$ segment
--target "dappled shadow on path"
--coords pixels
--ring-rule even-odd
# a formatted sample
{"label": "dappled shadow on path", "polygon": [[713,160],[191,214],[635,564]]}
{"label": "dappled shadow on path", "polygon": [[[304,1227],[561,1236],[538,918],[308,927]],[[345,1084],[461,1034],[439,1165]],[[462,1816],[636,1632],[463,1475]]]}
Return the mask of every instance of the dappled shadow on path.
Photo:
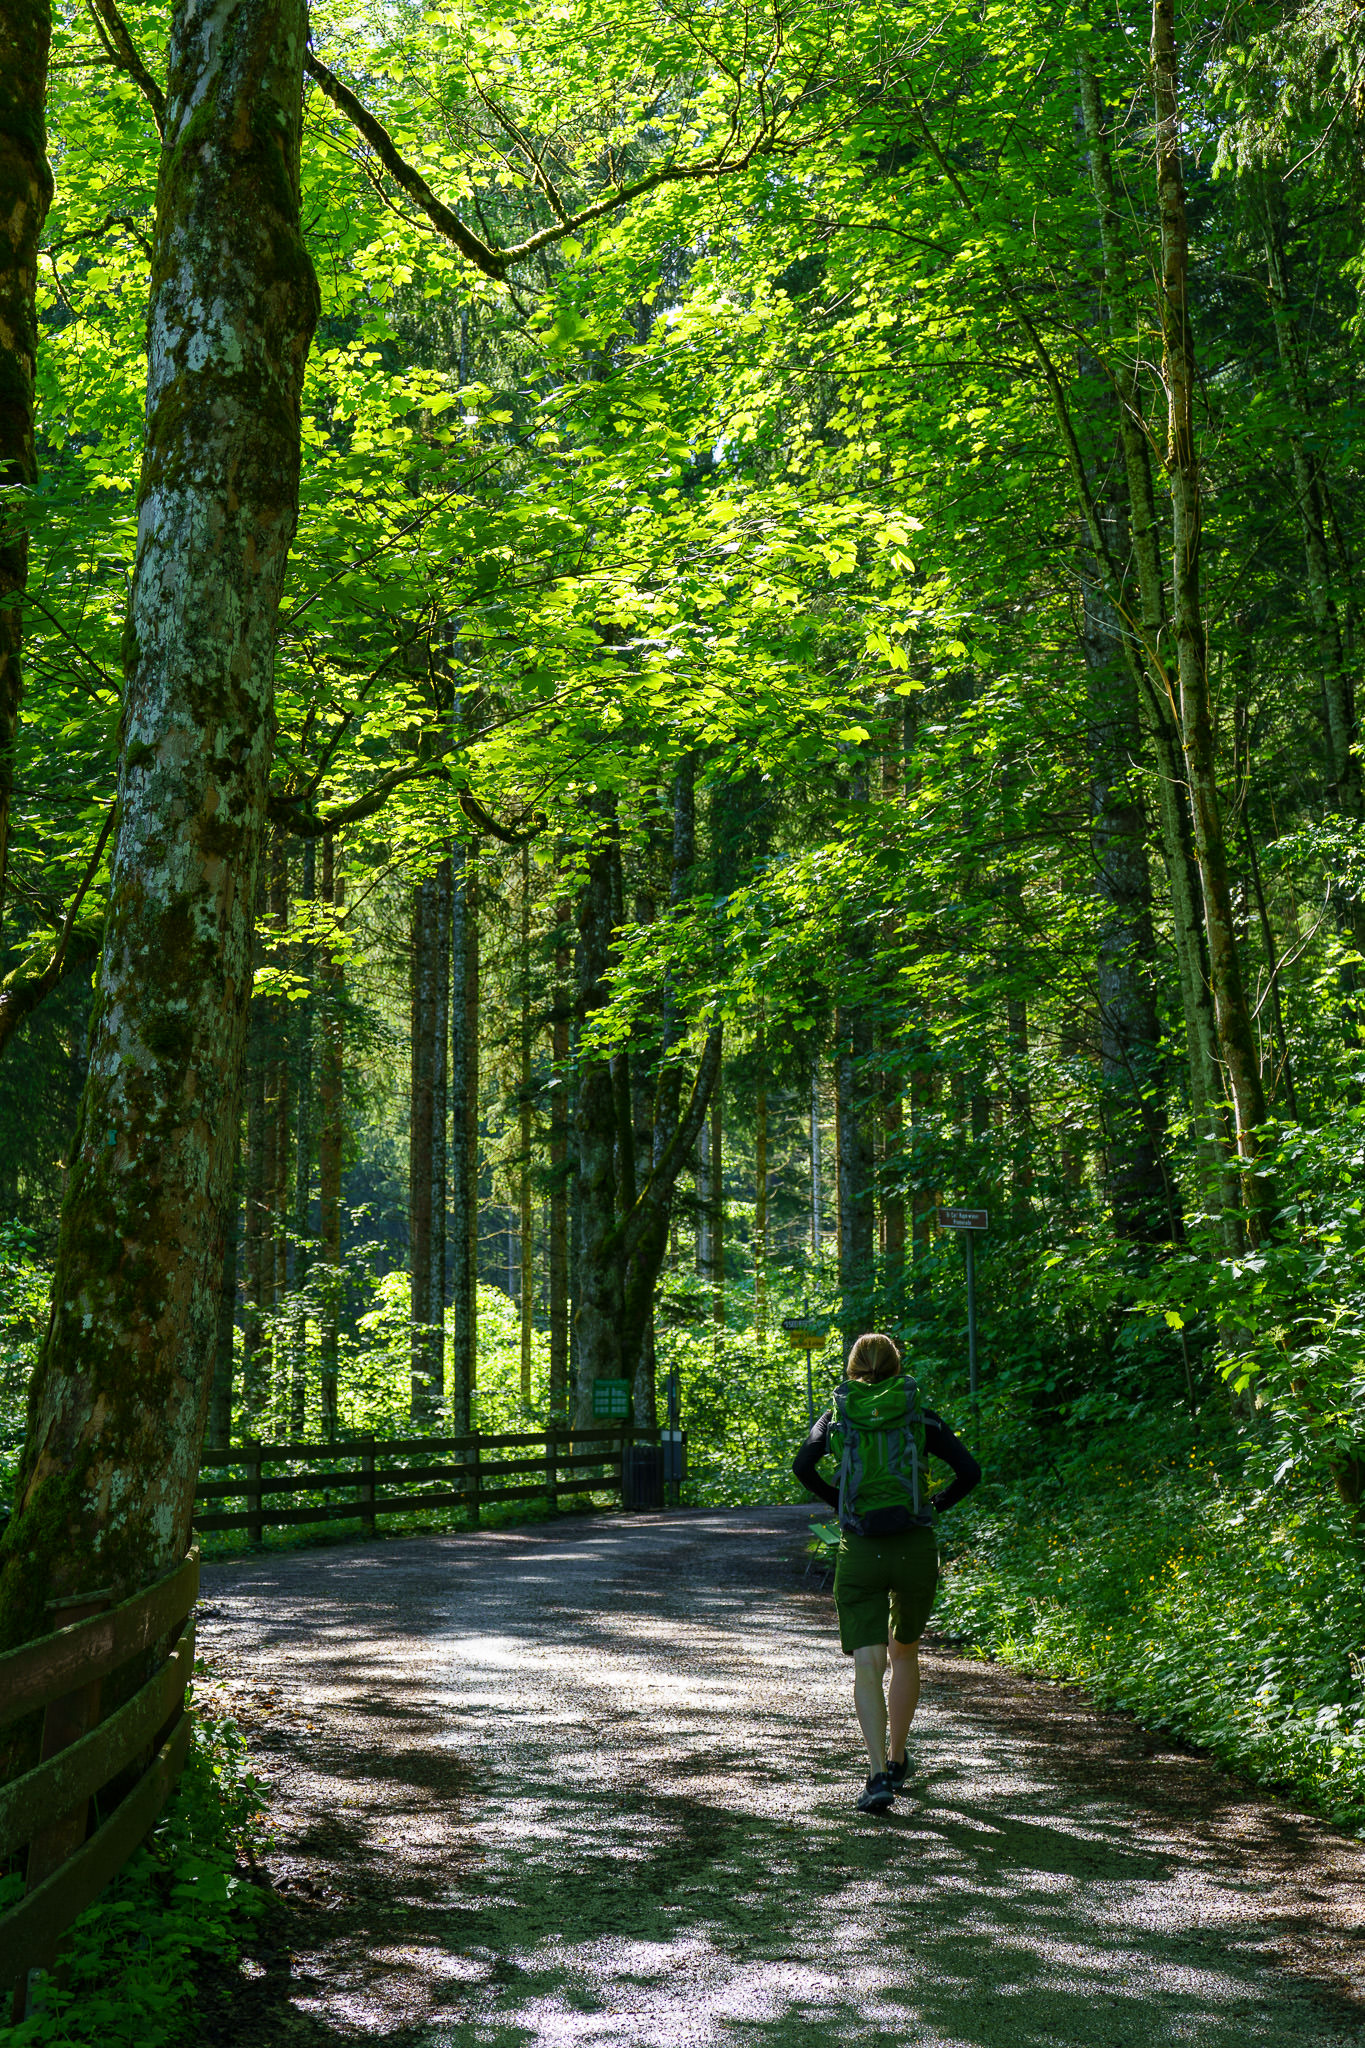
{"label": "dappled shadow on path", "polygon": [[399,2048],[710,2048],[796,2048],[890,2040],[927,2048],[1348,2048],[1365,2042],[1359,2007],[1288,1974],[1274,1960],[1272,1919],[1285,1907],[1283,1871],[1227,1824],[1235,1799],[1143,1804],[1076,1741],[1062,1747],[990,1706],[989,1681],[947,1659],[932,1674],[917,1738],[915,1793],[881,1821],[851,1811],[859,1770],[846,1687],[827,1604],[793,1586],[788,1556],[794,1517],[782,1509],[524,1530],[282,1560],[214,1577],[218,1656],[261,1753],[278,1776],[284,1827],[270,1864],[282,1901],[259,1986],[273,1986],[273,2020],[246,2012],[205,2032],[215,2042],[371,2040]]}

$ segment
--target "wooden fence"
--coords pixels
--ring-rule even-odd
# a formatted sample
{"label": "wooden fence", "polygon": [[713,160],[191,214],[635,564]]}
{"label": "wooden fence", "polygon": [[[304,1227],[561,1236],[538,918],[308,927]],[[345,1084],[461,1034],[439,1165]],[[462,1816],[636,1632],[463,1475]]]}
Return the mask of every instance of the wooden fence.
{"label": "wooden fence", "polygon": [[[388,1439],[360,1435],[330,1444],[271,1444],[253,1441],[203,1451],[200,1470],[226,1471],[227,1476],[201,1480],[196,1493],[195,1529],[204,1532],[242,1528],[258,1543],[266,1526],[359,1520],[366,1534],[374,1535],[377,1517],[446,1508],[462,1508],[477,1522],[482,1504],[512,1500],[541,1501],[553,1512],[562,1496],[590,1492],[618,1494],[631,1504],[654,1505],[654,1501],[631,1499],[632,1446],[654,1441],[654,1434],[620,1424],[600,1429]],[[303,1504],[283,1505],[286,1496],[311,1495]],[[239,1500],[241,1507],[223,1509],[217,1503]]]}
{"label": "wooden fence", "polygon": [[[184,1762],[191,1730],[183,1698],[193,1663],[193,1609],[198,1587],[198,1550],[166,1577],[112,1608],[102,1591],[59,1604],[56,1630],[0,1657],[0,1728],[41,1709],[43,1717],[38,1764],[0,1789],[0,1862],[12,1859],[27,1843],[26,1894],[0,1915],[0,1991],[13,1984],[15,2019],[24,2014],[33,1972],[52,1968],[60,1936],[121,1868],[156,1820]],[[104,1680],[169,1637],[172,1648],[153,1674],[107,1718],[100,1719],[100,1695]]]}

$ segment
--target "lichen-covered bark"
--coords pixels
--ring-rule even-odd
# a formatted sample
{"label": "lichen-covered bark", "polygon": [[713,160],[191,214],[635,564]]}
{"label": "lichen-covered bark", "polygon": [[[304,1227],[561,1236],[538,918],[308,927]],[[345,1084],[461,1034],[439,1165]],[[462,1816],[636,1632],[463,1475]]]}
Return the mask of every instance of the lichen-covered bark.
{"label": "lichen-covered bark", "polygon": [[36,284],[39,238],[53,190],[45,145],[45,101],[51,30],[50,0],[5,0],[0,9],[0,929],[5,905],[14,756],[21,696],[22,602],[27,572],[28,534],[20,500],[35,479],[34,398],[37,341]]}
{"label": "lichen-covered bark", "polygon": [[300,385],[318,304],[315,280],[299,231],[298,156],[305,18],[302,0],[178,0],[173,15],[148,336],[148,399],[135,574],[125,646],[125,705],[118,829],[86,1087],[61,1223],[52,1320],[36,1373],[14,1514],[0,1550],[0,1645],[40,1631],[47,1599],[107,1584],[122,1593],[167,1568],[186,1546],[213,1359],[219,1277],[251,977],[251,932],[273,731],[273,672],[279,596],[297,515]]}

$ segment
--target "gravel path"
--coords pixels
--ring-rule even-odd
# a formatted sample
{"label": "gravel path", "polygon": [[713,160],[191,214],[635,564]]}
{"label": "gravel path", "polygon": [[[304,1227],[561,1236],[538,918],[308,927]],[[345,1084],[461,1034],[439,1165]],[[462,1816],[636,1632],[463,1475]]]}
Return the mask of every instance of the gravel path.
{"label": "gravel path", "polygon": [[1096,1714],[1077,1692],[933,1653],[913,1742],[914,1795],[881,1820],[851,1810],[864,1771],[829,1599],[800,1577],[806,1509],[770,1508],[606,1518],[271,1556],[205,1568],[201,1643],[277,1793],[281,1826],[267,1863],[282,1905],[248,1974],[205,2004],[203,2040],[228,2048],[363,2041],[427,2048],[799,2048],[878,2041],[924,2048],[1365,2048],[1361,1849],[1283,1807],[1234,1788],[1202,1759],[1162,1748],[1122,1717]]}

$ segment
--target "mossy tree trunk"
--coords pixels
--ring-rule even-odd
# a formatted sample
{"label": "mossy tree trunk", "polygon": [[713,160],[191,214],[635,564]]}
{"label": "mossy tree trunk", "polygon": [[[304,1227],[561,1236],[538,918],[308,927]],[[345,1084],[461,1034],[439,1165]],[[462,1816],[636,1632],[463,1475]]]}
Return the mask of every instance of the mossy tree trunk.
{"label": "mossy tree trunk", "polygon": [[139,496],[138,547],[127,632],[118,827],[85,1090],[61,1221],[49,1330],[37,1365],[13,1515],[0,1548],[0,1644],[7,1646],[43,1631],[50,1599],[110,1585],[118,1597],[170,1568],[186,1549],[210,1382],[252,968],[252,925],[274,726],[274,659],[281,588],[297,516],[302,376],[317,312],[317,287],[299,229],[299,128],[306,19],[302,0],[230,0],[213,11],[179,0],[173,9],[149,319],[146,442]]}
{"label": "mossy tree trunk", "polygon": [[46,157],[45,102],[51,31],[50,0],[6,0],[0,11],[0,494],[0,657],[0,929],[5,905],[14,757],[21,700],[22,605],[27,573],[28,537],[25,515],[5,502],[10,493],[25,493],[35,482],[34,389],[37,347],[36,286],[39,239],[52,194],[52,180]]}

